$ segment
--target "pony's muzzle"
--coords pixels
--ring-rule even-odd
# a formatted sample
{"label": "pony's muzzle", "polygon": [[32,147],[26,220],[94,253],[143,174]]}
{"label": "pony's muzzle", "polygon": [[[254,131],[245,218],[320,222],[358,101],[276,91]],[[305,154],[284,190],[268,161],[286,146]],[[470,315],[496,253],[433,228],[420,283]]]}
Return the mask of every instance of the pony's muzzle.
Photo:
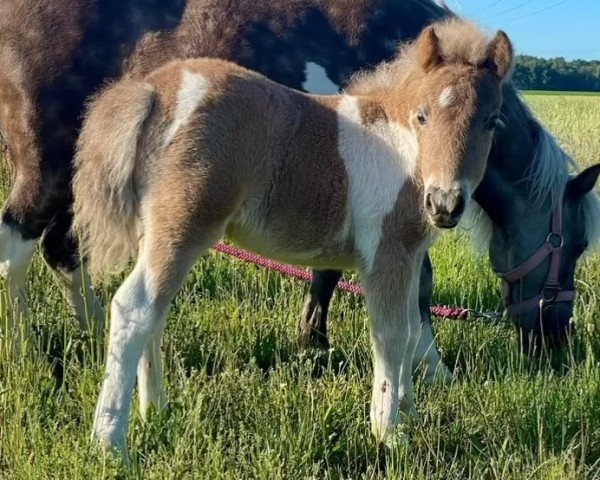
{"label": "pony's muzzle", "polygon": [[458,224],[466,206],[466,191],[461,187],[446,189],[434,186],[430,186],[425,189],[424,202],[425,209],[431,223],[438,228],[453,228]]}

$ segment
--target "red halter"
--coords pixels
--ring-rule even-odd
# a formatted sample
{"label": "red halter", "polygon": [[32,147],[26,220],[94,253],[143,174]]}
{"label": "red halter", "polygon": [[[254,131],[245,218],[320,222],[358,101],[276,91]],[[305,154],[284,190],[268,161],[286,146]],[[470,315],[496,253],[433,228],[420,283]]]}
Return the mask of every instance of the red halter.
{"label": "red halter", "polygon": [[[503,281],[503,294],[505,307],[509,316],[517,316],[523,313],[549,304],[572,301],[575,297],[575,290],[564,290],[560,289],[559,276],[561,254],[564,243],[562,232],[562,201],[562,197],[552,213],[551,224],[551,231],[548,235],[545,242],[539,249],[520,265],[506,273],[496,273]],[[550,255],[551,257],[548,275],[540,294],[526,300],[516,303],[511,303],[512,295],[512,290],[516,283],[520,281],[542,263]]]}

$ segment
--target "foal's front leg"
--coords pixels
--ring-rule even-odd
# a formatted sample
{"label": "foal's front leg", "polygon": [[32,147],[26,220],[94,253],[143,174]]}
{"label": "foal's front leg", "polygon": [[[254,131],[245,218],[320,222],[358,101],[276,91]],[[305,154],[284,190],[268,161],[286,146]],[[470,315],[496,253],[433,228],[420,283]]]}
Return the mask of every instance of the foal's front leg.
{"label": "foal's front leg", "polygon": [[390,255],[388,258],[381,257],[371,273],[363,274],[367,306],[371,324],[371,336],[375,355],[374,364],[374,381],[370,415],[372,431],[377,440],[388,444],[393,443],[392,428],[402,422],[398,415],[398,407],[402,405],[402,415],[416,416],[412,379],[412,361],[419,331],[418,304],[418,283],[417,270],[413,260],[407,260],[408,263],[401,264]]}
{"label": "foal's front leg", "polygon": [[430,384],[437,382],[444,383],[450,383],[453,378],[452,374],[442,361],[439,355],[433,333],[432,326],[430,309],[433,287],[433,270],[429,256],[426,254],[421,268],[418,300],[420,313],[421,325],[420,334],[413,361],[413,369],[415,372],[421,363],[425,368],[425,383]]}

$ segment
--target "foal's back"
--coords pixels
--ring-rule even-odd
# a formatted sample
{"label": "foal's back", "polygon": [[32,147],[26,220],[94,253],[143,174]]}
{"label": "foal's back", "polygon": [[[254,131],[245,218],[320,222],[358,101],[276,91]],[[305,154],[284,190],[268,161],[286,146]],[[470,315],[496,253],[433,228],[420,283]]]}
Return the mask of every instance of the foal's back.
{"label": "foal's back", "polygon": [[[319,256],[330,259],[332,250],[341,251],[347,239],[344,230],[347,215],[348,181],[345,165],[338,152],[338,108],[341,96],[312,96],[287,88],[249,70],[222,60],[202,58],[171,62],[144,79],[154,90],[156,99],[154,114],[148,121],[146,132],[146,150],[143,155],[154,156],[161,172],[171,172],[165,178],[152,171],[145,172],[153,191],[173,190],[172,182],[180,178],[193,183],[189,188],[217,202],[228,216],[235,211],[228,224],[228,233],[249,248],[259,252],[272,252],[285,244],[285,251],[307,252],[297,257],[286,256],[284,260],[300,262]],[[151,177],[161,178],[159,187]]]}

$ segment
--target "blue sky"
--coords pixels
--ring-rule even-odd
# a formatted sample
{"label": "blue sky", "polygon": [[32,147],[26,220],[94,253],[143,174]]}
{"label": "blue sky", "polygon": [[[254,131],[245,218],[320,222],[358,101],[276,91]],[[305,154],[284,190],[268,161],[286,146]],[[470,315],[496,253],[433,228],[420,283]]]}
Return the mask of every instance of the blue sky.
{"label": "blue sky", "polygon": [[569,60],[578,58],[600,60],[600,0],[446,0],[447,5],[457,12],[487,28],[494,30],[500,28],[507,32],[514,44],[517,53],[546,57],[562,56]]}

